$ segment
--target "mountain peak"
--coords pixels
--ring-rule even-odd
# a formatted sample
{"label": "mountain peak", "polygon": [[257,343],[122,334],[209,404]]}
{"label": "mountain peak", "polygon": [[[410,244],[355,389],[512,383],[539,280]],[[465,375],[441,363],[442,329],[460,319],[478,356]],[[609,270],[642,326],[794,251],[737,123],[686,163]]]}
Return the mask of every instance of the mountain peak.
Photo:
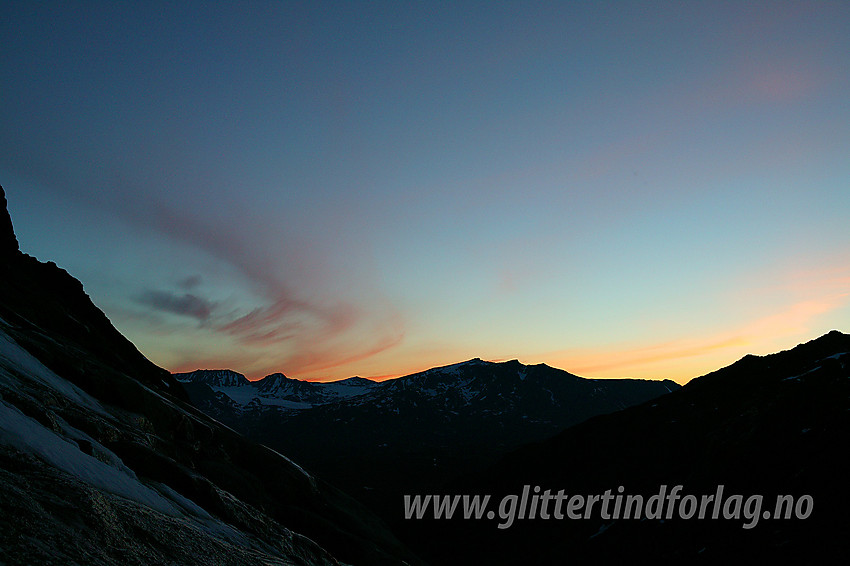
{"label": "mountain peak", "polygon": [[291,381],[300,381],[288,377],[284,374],[280,372],[277,372],[267,375],[258,381],[258,383],[285,383]]}
{"label": "mountain peak", "polygon": [[377,383],[372,380],[358,376],[348,378],[344,379],[326,383],[340,384],[356,386],[365,386]]}
{"label": "mountain peak", "polygon": [[4,259],[9,258],[18,253],[19,249],[19,245],[15,235],[11,218],[8,211],[6,198],[2,186],[0,186],[0,216],[0,258]]}
{"label": "mountain peak", "polygon": [[268,375],[259,380],[254,382],[260,393],[265,394],[270,394],[287,390],[293,387],[311,387],[311,384],[287,377],[283,373],[277,372]]}
{"label": "mountain peak", "polygon": [[173,376],[179,381],[185,383],[203,383],[210,386],[229,387],[233,387],[249,385],[250,383],[243,374],[228,369],[210,370],[205,370],[199,369],[194,371],[185,373],[177,373]]}

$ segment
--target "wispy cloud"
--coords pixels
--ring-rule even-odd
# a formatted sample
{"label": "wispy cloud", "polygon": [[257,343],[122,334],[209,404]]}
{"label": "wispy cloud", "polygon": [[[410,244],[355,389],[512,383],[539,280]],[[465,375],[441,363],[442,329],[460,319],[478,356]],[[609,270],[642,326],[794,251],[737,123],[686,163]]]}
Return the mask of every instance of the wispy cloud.
{"label": "wispy cloud", "polygon": [[[246,280],[246,288],[253,291],[263,304],[241,312],[239,306],[228,312],[215,308],[216,304],[198,297],[195,289],[201,282],[200,274],[180,281],[179,286],[188,292],[179,294],[162,291],[148,291],[138,298],[139,302],[161,310],[193,317],[205,322],[208,329],[233,338],[238,343],[251,348],[275,352],[274,360],[264,366],[262,370],[283,370],[292,374],[331,368],[375,355],[398,344],[404,335],[402,319],[394,307],[384,301],[372,301],[362,306],[349,302],[315,296],[310,300],[303,298],[307,290],[296,291],[278,275],[281,259],[266,255],[262,241],[249,243],[248,238],[256,235],[239,228],[237,224],[223,226],[204,218],[180,212],[167,206],[149,200],[144,206],[134,201],[123,209],[131,221],[142,223],[171,239],[193,246],[234,267]],[[307,255],[308,251],[278,250],[280,255]]]}
{"label": "wispy cloud", "polygon": [[[328,275],[328,270],[315,267],[322,261],[317,252],[295,237],[289,242],[280,230],[235,204],[228,208],[226,219],[213,214],[222,207],[188,208],[167,200],[159,190],[140,187],[120,176],[107,173],[91,174],[87,179],[75,179],[55,170],[45,174],[48,181],[45,185],[65,197],[109,213],[138,229],[150,231],[175,243],[187,246],[232,268],[243,280],[233,282],[231,298],[222,301],[205,298],[202,290],[209,286],[221,288],[220,274],[198,272],[167,284],[146,289],[131,297],[134,303],[147,308],[148,313],[169,313],[203,322],[204,334],[183,338],[193,341],[198,360],[189,359],[186,349],[174,344],[156,345],[148,352],[160,360],[179,359],[180,367],[206,366],[211,351],[201,341],[217,344],[214,349],[219,361],[240,360],[244,372],[283,371],[292,375],[334,367],[369,357],[393,347],[404,339],[404,322],[397,309],[370,289],[355,289],[348,300],[322,295],[310,281]],[[136,321],[147,320],[147,325],[168,324],[167,320],[146,318],[139,312]],[[163,258],[163,266],[168,266],[167,252]]]}
{"label": "wispy cloud", "polygon": [[317,344],[312,348],[305,348],[297,352],[288,359],[288,366],[294,371],[305,374],[326,371],[365,360],[399,345],[403,340],[405,335],[403,327],[398,317],[393,317],[395,321],[387,321],[386,327],[360,347],[352,347],[353,344],[336,343],[326,344]]}
{"label": "wispy cloud", "polygon": [[168,291],[156,290],[146,290],[134,299],[137,303],[149,306],[157,310],[196,319],[202,322],[209,319],[215,307],[215,303],[190,293],[179,295]]}
{"label": "wispy cloud", "polygon": [[637,367],[655,363],[687,358],[693,358],[723,350],[736,349],[747,346],[750,342],[745,337],[737,336],[729,338],[723,338],[713,337],[702,340],[678,340],[618,351],[596,352],[566,359],[566,366],[569,370],[584,375],[596,375],[618,370],[622,371],[624,376],[630,375]]}
{"label": "wispy cloud", "polygon": [[201,284],[202,280],[201,276],[197,274],[190,276],[186,277],[178,281],[178,286],[183,289],[188,291],[197,287]]}

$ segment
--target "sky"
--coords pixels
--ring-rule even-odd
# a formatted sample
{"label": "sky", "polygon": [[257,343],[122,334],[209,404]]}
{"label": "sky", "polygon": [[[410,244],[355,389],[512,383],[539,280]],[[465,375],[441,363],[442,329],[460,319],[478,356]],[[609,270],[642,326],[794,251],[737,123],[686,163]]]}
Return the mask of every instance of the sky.
{"label": "sky", "polygon": [[150,360],[173,371],[232,368],[254,379],[278,371],[299,379],[388,378],[473,358],[544,363],[584,376],[688,380],[732,363],[744,355],[777,352],[835,329],[850,331],[850,2],[11,2],[0,4],[0,175],[22,251],[69,270],[114,323]]}

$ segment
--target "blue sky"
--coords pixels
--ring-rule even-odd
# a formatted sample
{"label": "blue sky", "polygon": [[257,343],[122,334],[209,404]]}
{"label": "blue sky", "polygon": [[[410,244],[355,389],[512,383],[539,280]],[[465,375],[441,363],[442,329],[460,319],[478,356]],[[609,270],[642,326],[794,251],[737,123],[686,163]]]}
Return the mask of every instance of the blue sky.
{"label": "blue sky", "polygon": [[843,2],[311,3],[57,3],[5,2],[0,10],[0,175],[23,251],[69,269],[118,327],[152,360],[172,370],[227,366],[257,378],[276,370],[304,379],[393,376],[474,357],[548,363],[582,375],[690,379],[750,353],[770,353],[836,328],[847,331],[850,320],[850,103],[850,5]]}

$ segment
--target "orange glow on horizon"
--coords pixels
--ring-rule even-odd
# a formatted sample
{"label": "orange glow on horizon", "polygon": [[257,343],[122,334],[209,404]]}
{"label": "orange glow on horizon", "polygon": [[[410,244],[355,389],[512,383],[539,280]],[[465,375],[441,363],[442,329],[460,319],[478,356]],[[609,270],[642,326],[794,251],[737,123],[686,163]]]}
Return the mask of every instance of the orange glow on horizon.
{"label": "orange glow on horizon", "polygon": [[845,306],[849,293],[838,293],[815,300],[804,300],[793,304],[781,313],[764,317],[743,326],[705,337],[690,338],[632,347],[599,349],[592,352],[573,353],[569,351],[552,354],[548,357],[560,366],[569,367],[571,371],[584,376],[666,378],[682,383],[728,365],[747,354],[764,355],[793,347],[787,340],[796,337],[804,342],[818,337],[810,334],[815,318]]}
{"label": "orange glow on horizon", "polygon": [[[579,350],[575,349],[545,352],[518,352],[507,355],[477,356],[492,361],[518,359],[527,364],[543,363],[584,377],[617,378],[670,379],[682,383],[733,363],[747,354],[763,355],[790,348],[800,342],[811,340],[832,329],[848,330],[844,328],[829,328],[818,320],[830,313],[846,307],[850,296],[850,270],[841,267],[824,270],[797,271],[783,278],[774,287],[744,292],[734,299],[746,305],[756,297],[778,293],[796,299],[777,314],[766,315],[741,325],[701,335],[661,341],[632,341]],[[251,382],[281,370],[287,376],[311,382],[330,382],[357,376],[379,382],[397,378],[469,359],[476,355],[463,355],[459,348],[429,350],[399,356],[393,365],[401,370],[385,372],[376,356],[394,345],[391,341],[374,345],[368,352],[357,355],[348,352],[341,358],[309,359],[301,371],[290,362],[289,373],[283,370],[288,364],[267,363],[245,374]],[[200,367],[223,367],[239,371],[250,364],[249,356],[227,361],[219,355],[214,360],[182,362],[171,367],[174,372],[192,371]],[[371,362],[371,369],[354,367],[367,360]],[[447,355],[458,358],[447,360]],[[329,349],[326,354],[335,354]]]}

